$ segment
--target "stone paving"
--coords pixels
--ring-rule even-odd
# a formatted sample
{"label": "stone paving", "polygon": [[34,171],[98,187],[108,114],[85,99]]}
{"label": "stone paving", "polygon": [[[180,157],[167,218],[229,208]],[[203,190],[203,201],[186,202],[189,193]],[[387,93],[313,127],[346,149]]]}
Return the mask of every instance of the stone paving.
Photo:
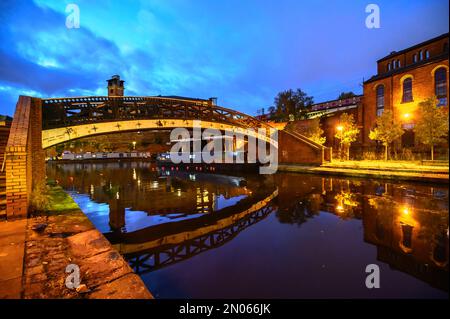
{"label": "stone paving", "polygon": [[0,224],[0,299],[10,298],[15,299],[21,298],[24,249],[27,220],[23,218],[22,220],[8,221],[1,221]]}
{"label": "stone paving", "polygon": [[[134,273],[128,264],[122,257],[79,209],[74,209],[72,205],[67,209],[61,209],[44,215],[31,217],[27,220],[18,221],[10,227],[11,236],[4,232],[5,226],[0,222],[0,255],[7,253],[7,257],[0,257],[0,277],[1,283],[0,298],[23,298],[27,299],[44,298],[82,298],[91,299],[95,298],[148,299],[152,297],[139,276]],[[65,271],[68,264],[76,264],[80,267],[81,283],[80,289],[70,289],[66,287],[65,282],[68,275]],[[62,189],[56,188],[57,196],[64,196]]]}

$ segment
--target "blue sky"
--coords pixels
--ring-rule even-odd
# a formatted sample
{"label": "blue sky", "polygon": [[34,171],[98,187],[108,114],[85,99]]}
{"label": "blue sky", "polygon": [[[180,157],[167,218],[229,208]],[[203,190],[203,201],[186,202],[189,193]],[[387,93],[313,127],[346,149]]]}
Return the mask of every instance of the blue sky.
{"label": "blue sky", "polygon": [[[106,81],[112,74],[120,74],[125,81],[126,95],[178,95],[203,98],[218,97],[218,104],[254,115],[257,109],[270,106],[277,92],[290,88],[302,88],[318,102],[336,98],[341,91],[362,92],[361,82],[376,73],[376,60],[395,50],[401,49],[448,31],[448,1],[440,0],[351,1],[345,0],[312,1],[288,0],[169,0],[125,1],[60,0],[45,1],[0,0],[0,114],[13,114],[18,95],[49,97],[91,95],[106,95]],[[366,13],[365,8],[371,2],[380,6],[381,29],[368,29],[365,25]],[[65,8],[68,3],[76,3],[80,9],[80,29],[67,29]]]}

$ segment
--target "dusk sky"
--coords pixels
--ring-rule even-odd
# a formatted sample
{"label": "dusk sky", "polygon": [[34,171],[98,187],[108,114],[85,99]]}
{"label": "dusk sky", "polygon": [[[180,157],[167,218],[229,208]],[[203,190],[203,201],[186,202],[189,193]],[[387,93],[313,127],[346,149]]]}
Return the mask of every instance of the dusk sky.
{"label": "dusk sky", "polygon": [[[0,114],[12,115],[19,95],[46,97],[106,95],[106,81],[112,74],[119,74],[125,81],[126,95],[177,95],[202,98],[217,97],[219,105],[255,115],[257,109],[270,106],[279,90],[302,88],[318,102],[336,98],[342,90],[362,93],[361,82],[376,73],[376,60],[395,50],[400,50],[448,31],[448,0],[331,1],[267,0],[204,0],[94,1],[90,0],[16,1],[0,0]],[[364,9],[368,3],[378,3],[381,13],[381,29],[369,29],[364,25],[367,14]],[[71,2],[80,7],[80,29],[66,28],[66,6]]]}

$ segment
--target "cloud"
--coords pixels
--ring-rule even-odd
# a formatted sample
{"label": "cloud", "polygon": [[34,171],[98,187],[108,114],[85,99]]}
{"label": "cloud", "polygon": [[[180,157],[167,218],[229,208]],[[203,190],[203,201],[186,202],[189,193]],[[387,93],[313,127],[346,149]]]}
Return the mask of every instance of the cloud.
{"label": "cloud", "polygon": [[[336,97],[340,90],[358,89],[363,76],[373,75],[376,59],[391,51],[394,42],[400,46],[409,45],[447,31],[448,20],[440,3],[423,1],[411,6],[404,0],[380,3],[383,13],[382,24],[386,26],[395,25],[395,32],[388,28],[369,33],[364,26],[364,5],[346,1],[306,3],[294,0],[285,2],[248,0],[213,1],[207,0],[185,1],[179,0],[163,1],[157,0],[135,1],[77,0],[81,16],[80,29],[67,29],[65,25],[67,0],[37,0],[33,2],[22,0],[2,0],[0,6],[0,84],[2,88],[0,98],[1,113],[12,114],[17,96],[27,91],[44,97],[106,94],[106,81],[112,74],[120,74],[125,81],[126,95],[177,95],[207,98],[215,95],[221,105],[252,114],[259,108],[269,106],[278,91],[300,87],[316,97],[318,101]],[[427,29],[408,33],[410,23],[427,24]],[[403,43],[404,34],[409,34],[408,43]]]}

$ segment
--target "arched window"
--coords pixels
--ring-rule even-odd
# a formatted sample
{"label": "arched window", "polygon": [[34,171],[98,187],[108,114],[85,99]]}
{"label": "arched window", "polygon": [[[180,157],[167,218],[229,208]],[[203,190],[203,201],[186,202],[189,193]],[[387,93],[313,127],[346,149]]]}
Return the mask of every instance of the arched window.
{"label": "arched window", "polygon": [[384,110],[384,85],[378,85],[376,89],[376,112],[377,116],[381,116]]}
{"label": "arched window", "polygon": [[419,60],[423,60],[423,52],[421,49],[419,52]]}
{"label": "arched window", "polygon": [[435,78],[435,94],[438,100],[439,101],[438,106],[442,106],[447,105],[447,72],[445,68],[441,67],[435,71],[434,80]]}
{"label": "arched window", "polygon": [[428,59],[429,59],[430,55],[429,51],[427,49],[425,52],[425,58]]}
{"label": "arched window", "polygon": [[391,63],[389,62],[387,66],[387,70],[390,71],[391,69]]}
{"label": "arched window", "polygon": [[417,54],[414,54],[413,57],[413,63],[416,63],[417,61]]}
{"label": "arched window", "polygon": [[402,102],[404,103],[413,101],[412,86],[412,78],[406,78],[403,82],[403,93]]}
{"label": "arched window", "polygon": [[397,60],[397,67],[400,68],[401,67],[401,63],[400,60]]}

